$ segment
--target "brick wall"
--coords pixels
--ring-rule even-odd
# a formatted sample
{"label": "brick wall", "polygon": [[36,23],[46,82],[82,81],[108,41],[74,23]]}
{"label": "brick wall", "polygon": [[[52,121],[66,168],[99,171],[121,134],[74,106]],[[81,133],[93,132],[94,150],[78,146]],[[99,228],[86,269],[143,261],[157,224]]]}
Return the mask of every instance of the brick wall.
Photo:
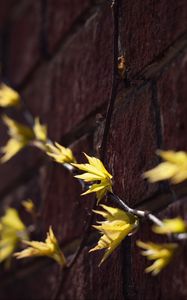
{"label": "brick wall", "polygon": [[[1,0],[0,5],[0,53],[2,78],[18,90],[32,113],[41,116],[43,122],[48,124],[50,138],[71,146],[79,159],[83,160],[82,151],[98,156],[102,151],[101,146],[105,145],[104,162],[114,177],[114,191],[132,206],[142,205],[159,210],[162,216],[172,216],[181,214],[186,218],[186,197],[172,203],[172,196],[167,186],[163,189],[163,185],[149,185],[141,179],[142,172],[154,166],[158,161],[154,153],[157,148],[187,150],[187,104],[186,100],[187,90],[187,4],[185,0],[172,1],[148,0],[143,1],[119,0],[119,9],[113,18],[110,1],[94,0],[35,0]],[[122,244],[99,269],[97,266],[101,257],[100,253],[88,254],[88,250],[97,241],[91,233],[74,264],[70,270],[61,273],[58,266],[47,259],[38,259],[31,261],[13,262],[12,269],[4,271],[0,265],[0,300],[58,300],[135,299],[187,299],[187,272],[186,245],[184,245],[175,261],[156,278],[143,274],[146,263],[135,246],[135,237],[126,239]],[[20,201],[28,197],[33,198],[38,204],[42,218],[41,230],[44,234],[51,224],[67,256],[72,256],[86,231],[86,225],[89,220],[93,203],[90,197],[86,198],[80,197],[80,187],[70,174],[59,165],[50,163],[37,150],[26,149],[0,168],[1,183],[0,187],[1,209],[10,204],[20,208]],[[124,80],[117,77],[113,73],[114,55],[125,54],[127,71]],[[137,237],[144,240],[153,238],[148,225],[144,226]],[[103,136],[107,106],[110,101],[112,114],[107,114],[107,123],[103,142]],[[1,125],[1,144],[5,139],[5,128]]]}

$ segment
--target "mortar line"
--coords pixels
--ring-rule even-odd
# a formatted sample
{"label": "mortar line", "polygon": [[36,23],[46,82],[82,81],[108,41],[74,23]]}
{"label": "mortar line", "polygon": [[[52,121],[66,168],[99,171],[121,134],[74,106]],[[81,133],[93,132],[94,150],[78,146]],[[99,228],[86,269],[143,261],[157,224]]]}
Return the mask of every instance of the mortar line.
{"label": "mortar line", "polygon": [[108,137],[113,110],[115,101],[116,100],[118,85],[119,81],[117,76],[118,56],[118,52],[119,32],[119,1],[117,0],[114,3],[112,10],[113,22],[113,52],[112,81],[111,93],[110,98],[108,104],[106,117],[105,122],[104,131],[102,139],[100,151],[100,155],[101,161],[103,161],[104,162],[107,144]]}

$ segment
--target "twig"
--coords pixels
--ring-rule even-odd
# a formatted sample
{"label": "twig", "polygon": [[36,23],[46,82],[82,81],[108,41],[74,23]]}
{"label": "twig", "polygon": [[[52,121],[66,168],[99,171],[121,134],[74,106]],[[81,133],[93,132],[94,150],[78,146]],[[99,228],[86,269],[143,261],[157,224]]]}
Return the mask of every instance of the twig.
{"label": "twig", "polygon": [[115,202],[125,211],[127,211],[127,212],[137,216],[138,217],[148,219],[158,226],[162,226],[163,224],[163,222],[158,218],[151,213],[152,212],[140,210],[136,209],[134,209],[130,207],[121,199],[116,195],[113,193],[109,192],[108,195],[108,197],[112,199]]}

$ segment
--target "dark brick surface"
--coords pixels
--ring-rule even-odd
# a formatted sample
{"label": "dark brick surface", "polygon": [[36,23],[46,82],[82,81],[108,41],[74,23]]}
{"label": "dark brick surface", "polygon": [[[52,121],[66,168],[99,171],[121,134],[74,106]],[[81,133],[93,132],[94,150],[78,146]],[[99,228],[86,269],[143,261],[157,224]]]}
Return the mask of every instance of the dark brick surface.
{"label": "dark brick surface", "polygon": [[112,20],[109,6],[105,5],[97,10],[91,18],[87,21],[82,30],[73,35],[71,39],[66,43],[65,47],[56,54],[53,59],[42,66],[31,76],[25,88],[21,92],[23,98],[34,115],[42,115],[48,124],[51,138],[60,138],[64,135],[75,129],[77,125],[91,114],[95,113],[101,105],[106,104],[109,98],[111,87],[112,53],[112,31],[110,25]]}
{"label": "dark brick surface", "polygon": [[9,15],[9,11],[11,6],[12,0],[8,0],[10,1],[4,1],[0,3],[0,29],[2,29],[2,28],[5,24],[7,20],[7,16]]}
{"label": "dark brick surface", "polygon": [[6,52],[7,62],[7,66],[6,77],[12,84],[17,85],[21,83],[25,78],[33,69],[36,65],[39,60],[40,56],[40,38],[41,20],[41,16],[40,12],[41,8],[41,4],[40,1],[28,1],[27,5],[23,6],[13,19],[10,25],[9,31],[7,53]]}
{"label": "dark brick surface", "polygon": [[[123,259],[121,254],[120,256],[120,249],[113,254],[110,260],[106,261],[102,266],[98,268],[97,266],[101,256],[97,254],[89,254],[88,252],[90,248],[86,247],[83,251],[76,263],[70,271],[64,276],[64,280],[62,285],[63,289],[60,294],[59,300],[64,300],[79,299],[84,300],[91,299],[89,300],[104,299],[117,299],[121,300],[124,299],[123,292],[123,267],[122,269]],[[76,289],[72,287],[76,285]]]}
{"label": "dark brick surface", "polygon": [[6,163],[1,165],[0,170],[1,183],[0,188],[0,193],[3,194],[9,191],[9,189],[14,187],[31,176],[35,169],[40,165],[42,157],[41,156],[41,152],[36,149],[30,147],[26,149],[25,149],[19,153],[11,160]]}
{"label": "dark brick surface", "polygon": [[109,99],[111,86],[112,54],[112,39],[111,16],[109,6],[107,5],[100,9],[90,18],[79,32],[71,38],[62,51],[61,50],[54,61],[55,69],[54,74],[55,78],[53,106],[51,113],[53,117],[53,123],[57,131],[61,132],[61,135],[66,133],[80,122],[84,118],[93,112]]}
{"label": "dark brick surface", "polygon": [[142,87],[135,93],[130,92],[126,94],[122,92],[118,99],[111,123],[109,134],[107,152],[107,161],[109,165],[109,169],[113,175],[114,185],[114,191],[118,194],[125,200],[132,205],[137,203],[149,196],[156,190],[156,186],[152,186],[146,183],[141,177],[144,171],[150,169],[157,161],[155,154],[155,150],[157,149],[157,143],[156,122],[154,108],[152,101],[152,85],[147,85]]}
{"label": "dark brick surface", "polygon": [[126,61],[130,76],[134,75],[156,58],[158,56],[162,55],[162,52],[169,46],[181,35],[186,31],[187,25],[187,17],[186,2],[185,0],[173,1],[168,2],[167,0],[163,1],[158,1],[154,0],[150,1],[144,1],[143,6],[141,1],[137,0],[136,5],[131,1],[122,1],[121,16],[122,14],[121,27],[121,41],[126,54]]}
{"label": "dark brick surface", "polygon": [[[9,187],[8,192],[7,190],[6,195],[2,195],[1,198],[1,205],[0,214],[3,215],[7,207],[13,207],[19,210],[20,215],[26,223],[27,224],[33,223],[30,217],[23,207],[21,203],[24,199],[25,200],[29,198],[32,199],[36,206],[38,214],[39,213],[40,214],[42,208],[41,193],[41,188],[39,180],[40,173],[42,172],[42,167],[41,167],[36,170],[33,173],[31,178],[26,178],[25,176],[25,183],[22,179],[22,183]],[[39,228],[40,234],[42,233],[43,229],[40,225]],[[40,220],[39,218],[39,222],[41,223]]]}
{"label": "dark brick surface", "polygon": [[186,100],[187,90],[186,80],[185,80],[187,72],[187,52],[179,58],[176,58],[166,71],[162,75],[159,79],[157,84],[158,86],[158,100],[160,105],[161,113],[162,124],[163,142],[163,147],[166,149],[187,150],[187,139],[186,141],[187,127],[186,119],[187,111],[187,104]]}
{"label": "dark brick surface", "polygon": [[48,47],[48,51],[50,52],[55,49],[55,48],[60,41],[70,28],[72,27],[73,23],[86,9],[89,6],[90,2],[89,0],[78,0],[80,1],[75,0],[70,2],[71,1],[63,0],[47,0],[45,14],[46,12],[46,36],[48,43],[47,42]]}
{"label": "dark brick surface", "polygon": [[[21,96],[25,103],[28,110],[32,113],[33,117],[39,116],[42,122],[48,125],[49,129],[53,123],[53,119],[52,119],[50,114],[54,99],[53,92],[53,86],[52,75],[54,71],[54,68],[52,64],[48,63],[44,64],[39,68],[34,73],[30,78],[30,79],[24,87],[20,92]],[[42,87],[41,85],[42,82]]]}
{"label": "dark brick surface", "polygon": [[44,261],[37,260],[32,264],[27,265],[27,272],[19,266],[19,270],[17,273],[11,274],[13,279],[11,282],[10,277],[7,276],[6,280],[3,281],[1,287],[1,291],[0,300],[8,300],[12,299],[19,300],[24,300],[26,299],[31,300],[35,300],[52,299],[53,296],[58,285],[58,279],[60,274],[58,265],[52,263],[48,260]]}

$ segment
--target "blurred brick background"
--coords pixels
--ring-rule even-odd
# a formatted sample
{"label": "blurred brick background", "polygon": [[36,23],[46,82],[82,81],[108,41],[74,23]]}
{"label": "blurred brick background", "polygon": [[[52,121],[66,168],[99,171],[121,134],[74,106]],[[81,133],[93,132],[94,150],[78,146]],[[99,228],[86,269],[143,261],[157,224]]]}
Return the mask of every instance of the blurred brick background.
{"label": "blurred brick background", "polygon": [[[97,156],[102,142],[102,136],[107,107],[112,89],[113,39],[113,22],[110,5],[110,1],[95,0],[19,0],[0,0],[0,55],[2,79],[18,90],[33,115],[39,115],[48,126],[50,138],[72,147],[76,156],[82,161],[84,151]],[[141,179],[142,172],[154,166],[158,161],[154,153],[157,148],[187,150],[187,99],[187,2],[183,0],[173,1],[148,0],[142,1],[120,0],[118,20],[119,28],[119,55],[125,54],[127,67],[126,78],[119,80],[117,94],[107,135],[107,149],[104,157],[105,163],[114,176],[114,190],[131,205],[142,205],[159,210],[162,216],[174,216],[180,214],[187,219],[186,198],[174,202],[168,186],[148,184]],[[154,238],[147,223],[136,236],[125,240],[122,244],[99,269],[97,266],[101,257],[100,253],[88,254],[90,247],[96,243],[96,238],[87,240],[79,256],[71,269],[60,274],[58,266],[48,259],[25,260],[24,262],[13,262],[12,269],[6,271],[0,265],[0,300],[54,300],[139,299],[145,300],[174,299],[187,299],[187,266],[186,245],[182,246],[179,254],[170,266],[159,276],[155,278],[144,274],[144,268],[148,265],[135,246],[136,237],[146,240]],[[1,211],[10,204],[21,209],[20,201],[30,196],[38,206],[41,214],[40,235],[44,237],[48,226],[52,225],[68,257],[72,255],[84,234],[87,222],[91,214],[92,199],[80,197],[80,187],[70,174],[60,166],[49,162],[36,149],[26,149],[0,168],[0,185]],[[6,129],[1,124],[1,133],[0,140],[2,145],[6,138]]]}

